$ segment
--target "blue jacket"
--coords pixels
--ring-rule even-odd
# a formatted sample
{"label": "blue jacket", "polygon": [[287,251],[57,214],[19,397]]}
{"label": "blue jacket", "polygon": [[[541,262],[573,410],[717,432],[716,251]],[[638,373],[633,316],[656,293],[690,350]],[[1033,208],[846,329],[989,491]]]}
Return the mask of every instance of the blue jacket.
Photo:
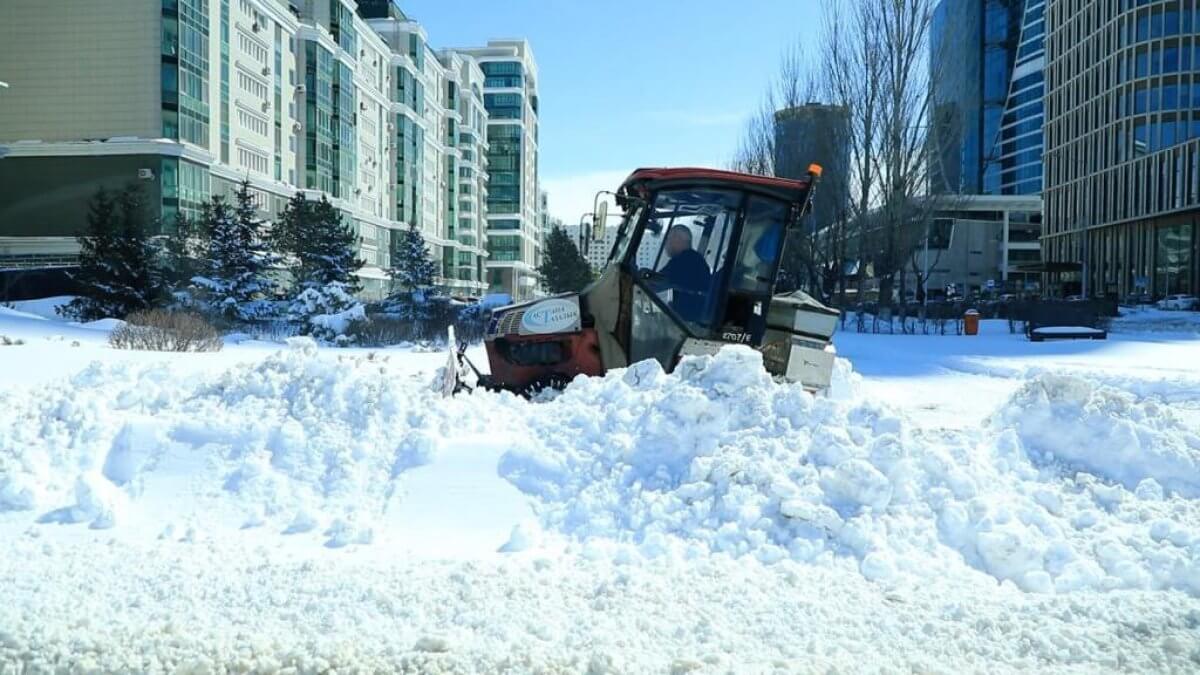
{"label": "blue jacket", "polygon": [[712,274],[703,256],[693,249],[687,249],[671,258],[661,271],[671,287],[684,292],[675,292],[672,307],[686,320],[698,322],[704,319],[707,307]]}

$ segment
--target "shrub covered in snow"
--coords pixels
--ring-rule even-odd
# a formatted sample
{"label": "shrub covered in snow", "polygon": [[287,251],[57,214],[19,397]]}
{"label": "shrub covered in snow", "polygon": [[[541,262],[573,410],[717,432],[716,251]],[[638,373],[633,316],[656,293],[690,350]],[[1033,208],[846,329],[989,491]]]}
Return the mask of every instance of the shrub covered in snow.
{"label": "shrub covered in snow", "polygon": [[19,346],[25,344],[24,341],[18,338],[11,338],[5,335],[0,335],[0,346]]}
{"label": "shrub covered in snow", "polygon": [[176,352],[206,352],[219,351],[224,344],[220,333],[196,313],[159,310],[147,310],[129,315],[123,323],[115,327],[109,334],[109,344],[116,348]]}
{"label": "shrub covered in snow", "polygon": [[363,346],[388,346],[408,342],[440,342],[446,339],[448,327],[454,326],[457,340],[471,342],[481,341],[483,337],[487,313],[479,304],[469,304],[457,301],[447,296],[430,292],[395,294],[372,308],[367,321],[356,323],[352,329],[356,344]]}
{"label": "shrub covered in snow", "polygon": [[365,320],[365,306],[349,293],[345,285],[337,282],[332,282],[321,287],[311,287],[304,290],[294,299],[289,308],[289,318],[300,324],[302,334],[311,336],[324,342],[343,346],[354,342],[350,330],[353,322]]}

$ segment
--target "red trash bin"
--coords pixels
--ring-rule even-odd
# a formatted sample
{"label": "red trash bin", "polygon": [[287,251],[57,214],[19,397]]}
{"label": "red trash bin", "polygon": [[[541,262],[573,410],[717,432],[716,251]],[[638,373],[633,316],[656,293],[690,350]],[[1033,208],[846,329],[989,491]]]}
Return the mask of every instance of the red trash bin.
{"label": "red trash bin", "polygon": [[978,336],[980,316],[976,310],[970,309],[965,312],[964,317],[964,333],[969,336]]}

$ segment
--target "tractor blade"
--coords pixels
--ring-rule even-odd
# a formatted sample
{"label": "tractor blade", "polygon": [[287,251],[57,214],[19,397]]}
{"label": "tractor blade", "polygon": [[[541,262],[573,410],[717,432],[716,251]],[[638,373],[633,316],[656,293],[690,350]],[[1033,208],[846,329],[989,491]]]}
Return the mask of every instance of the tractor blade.
{"label": "tractor blade", "polygon": [[456,393],[460,385],[459,381],[460,377],[457,355],[457,344],[453,325],[448,328],[448,345],[447,362],[443,370],[443,374],[441,386],[441,392],[444,397],[450,397]]}

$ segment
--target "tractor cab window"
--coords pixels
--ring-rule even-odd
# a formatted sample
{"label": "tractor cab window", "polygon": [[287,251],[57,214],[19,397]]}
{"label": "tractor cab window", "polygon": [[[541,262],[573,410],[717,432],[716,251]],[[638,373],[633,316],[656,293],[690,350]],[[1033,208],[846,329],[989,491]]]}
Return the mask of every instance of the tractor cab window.
{"label": "tractor cab window", "polygon": [[774,281],[785,236],[785,231],[790,206],[784,202],[756,197],[750,199],[737,251],[737,260],[734,267],[730,287],[731,291],[758,295],[769,294]]}
{"label": "tractor cab window", "polygon": [[755,196],[749,200],[730,277],[729,289],[719,327],[721,336],[736,336],[738,340],[758,341],[766,328],[766,311],[770,301],[774,281],[779,268],[790,208],[787,203]]}
{"label": "tractor cab window", "polygon": [[705,189],[685,189],[659,192],[646,218],[637,247],[627,261],[635,267],[647,286],[685,321],[701,332],[706,331],[720,302],[717,285],[725,266],[731,238],[736,222],[741,196],[739,192]]}

